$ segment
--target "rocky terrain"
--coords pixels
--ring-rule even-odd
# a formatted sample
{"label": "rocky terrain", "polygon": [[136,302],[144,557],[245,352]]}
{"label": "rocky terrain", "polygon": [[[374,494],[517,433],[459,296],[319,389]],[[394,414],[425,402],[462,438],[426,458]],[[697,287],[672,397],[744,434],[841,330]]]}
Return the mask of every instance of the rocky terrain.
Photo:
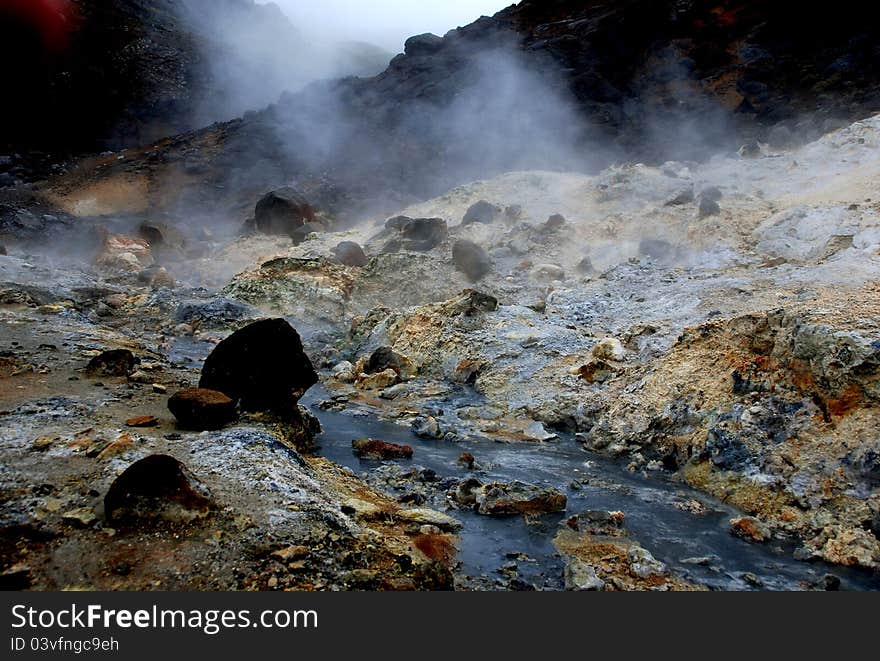
{"label": "rocky terrain", "polygon": [[[120,152],[83,158],[44,180],[0,190],[0,491],[0,582],[16,589],[492,589],[525,590],[875,589],[880,586],[880,445],[876,422],[880,400],[880,199],[880,122],[870,82],[877,48],[871,21],[826,22],[804,10],[784,40],[779,27],[792,16],[786,3],[523,3],[444,37],[419,36],[380,76],[322,84],[245,118]],[[513,38],[515,92],[549,61],[566,64],[540,87],[590,130],[576,135],[603,150],[549,150],[521,160],[502,150],[487,160],[467,158],[459,135],[420,133],[412,118],[481,79],[473,45],[502,49],[494,62],[508,62]],[[335,148],[300,135],[330,90],[343,120]],[[718,135],[679,120],[723,116]],[[670,150],[649,136],[655,130],[683,148]],[[658,116],[685,133],[658,130]],[[484,87],[493,107],[500,89]]]}

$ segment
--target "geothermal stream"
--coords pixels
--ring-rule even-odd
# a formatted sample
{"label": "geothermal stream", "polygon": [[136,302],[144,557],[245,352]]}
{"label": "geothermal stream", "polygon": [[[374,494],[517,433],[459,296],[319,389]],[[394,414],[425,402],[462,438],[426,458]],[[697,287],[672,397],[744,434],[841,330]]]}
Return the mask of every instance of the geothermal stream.
{"label": "geothermal stream", "polygon": [[[875,590],[880,588],[880,577],[874,573],[793,560],[790,547],[755,545],[731,536],[728,520],[739,513],[720,502],[667,479],[629,473],[618,462],[584,451],[572,436],[539,444],[504,444],[487,440],[450,443],[420,439],[404,427],[365,415],[327,411],[311,406],[325,429],[319,440],[321,454],[359,474],[376,469],[378,462],[360,460],[351,453],[351,439],[371,437],[414,446],[413,466],[433,470],[441,477],[465,478],[473,474],[455,463],[460,454],[468,451],[489,467],[479,477],[504,482],[518,480],[558,488],[568,495],[568,507],[563,515],[545,515],[531,523],[518,516],[494,518],[463,510],[449,512],[464,523],[460,545],[461,573],[491,588],[501,569],[519,556],[527,559],[516,563],[516,574],[526,583],[549,589],[561,589],[564,561],[551,543],[557,528],[571,514],[592,510],[623,511],[626,529],[647,549],[679,575],[695,583],[719,590],[796,590],[819,585],[827,573],[840,578],[842,590]],[[707,513],[693,514],[673,506],[693,498],[707,507]],[[323,394],[319,388],[302,403],[316,404]],[[442,509],[442,501],[427,505]]]}

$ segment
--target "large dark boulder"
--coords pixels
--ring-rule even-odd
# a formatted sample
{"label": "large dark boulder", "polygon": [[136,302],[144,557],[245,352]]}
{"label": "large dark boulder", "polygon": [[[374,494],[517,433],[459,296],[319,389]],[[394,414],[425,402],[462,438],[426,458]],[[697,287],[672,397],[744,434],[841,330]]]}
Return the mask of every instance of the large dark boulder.
{"label": "large dark boulder", "polygon": [[129,466],[111,485],[104,499],[105,518],[115,526],[138,525],[161,522],[183,523],[208,515],[215,507],[209,490],[179,460],[167,455],[151,455]]}
{"label": "large dark boulder", "polygon": [[296,410],[296,403],[308,389],[318,381],[318,376],[304,351],[300,337],[296,330],[284,319],[270,319],[254,323],[234,333],[218,344],[205,362],[199,386],[206,389],[219,391],[236,400],[244,411],[269,411],[286,414]]}
{"label": "large dark boulder", "polygon": [[454,245],[452,253],[454,264],[457,270],[463,273],[469,279],[474,282],[483,278],[492,270],[492,266],[491,259],[483,248],[471,241],[462,239],[457,241]]}
{"label": "large dark boulder", "polygon": [[315,222],[315,215],[314,210],[308,200],[296,190],[290,187],[283,187],[268,193],[262,197],[255,207],[255,228],[262,233],[272,235],[285,235],[293,237],[297,230],[306,224]]}

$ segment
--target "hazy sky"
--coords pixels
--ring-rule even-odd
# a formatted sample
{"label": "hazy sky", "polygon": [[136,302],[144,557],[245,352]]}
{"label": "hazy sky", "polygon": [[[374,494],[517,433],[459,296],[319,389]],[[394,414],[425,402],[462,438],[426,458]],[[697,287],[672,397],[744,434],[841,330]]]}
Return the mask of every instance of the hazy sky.
{"label": "hazy sky", "polygon": [[[482,15],[491,15],[511,4],[515,4],[513,0],[274,0],[291,18],[296,25],[304,30],[337,36],[342,40],[358,40],[372,42],[396,53],[402,51],[405,39],[410,36],[427,32],[432,32],[441,36],[451,29],[471,23]],[[257,0],[265,4],[269,0]]]}

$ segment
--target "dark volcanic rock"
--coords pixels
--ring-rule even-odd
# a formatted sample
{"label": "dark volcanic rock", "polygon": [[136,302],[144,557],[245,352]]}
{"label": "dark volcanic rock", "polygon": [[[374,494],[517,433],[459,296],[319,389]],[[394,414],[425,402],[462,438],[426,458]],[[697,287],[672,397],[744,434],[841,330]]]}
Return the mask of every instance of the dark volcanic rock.
{"label": "dark volcanic rock", "polygon": [[365,367],[366,374],[376,374],[384,371],[390,369],[394,371],[399,375],[408,368],[409,361],[404,357],[396,352],[390,346],[385,346],[377,349],[372,353]]}
{"label": "dark volcanic rock", "polygon": [[240,402],[242,408],[247,411],[273,411],[279,413],[289,413],[303,394],[319,379],[308,357],[304,352],[299,334],[285,319],[271,319],[254,323],[234,333],[215,347],[205,362],[200,382],[201,388],[219,391]]}
{"label": "dark volcanic rock", "polygon": [[264,234],[293,236],[296,231],[304,225],[315,221],[315,215],[314,210],[306,198],[293,188],[285,187],[267,193],[257,204],[255,210],[255,228]]}
{"label": "dark volcanic rock", "polygon": [[145,522],[165,521],[179,523],[187,522],[208,515],[214,507],[210,492],[180,461],[168,455],[152,455],[132,464],[113,482],[104,499],[105,518],[114,525],[133,525]]}
{"label": "dark volcanic rock", "polygon": [[177,420],[179,426],[184,429],[197,431],[216,430],[235,420],[236,416],[236,402],[221,392],[198,388],[193,388],[178,392],[169,399],[168,408]]}
{"label": "dark volcanic rock", "polygon": [[307,240],[309,236],[314,233],[319,234],[325,231],[326,228],[320,223],[312,222],[303,225],[294,230],[291,234],[291,238],[293,241],[294,245],[299,245]]}
{"label": "dark volcanic rock", "polygon": [[413,458],[413,447],[406,445],[400,445],[379,440],[371,439],[364,439],[352,441],[353,452],[360,458],[374,460],[405,459]]}
{"label": "dark volcanic rock", "polygon": [[471,241],[462,239],[457,241],[454,245],[452,251],[453,261],[457,270],[463,273],[472,281],[479,280],[492,271],[492,264],[488,255],[484,249]]}
{"label": "dark volcanic rock", "polygon": [[364,252],[363,248],[357,242],[345,241],[338,244],[334,249],[334,254],[336,258],[341,264],[351,267],[363,267],[368,263],[369,259]]}
{"label": "dark volcanic rock", "polygon": [[383,248],[383,252],[388,253],[406,250],[420,252],[427,252],[441,244],[448,236],[448,227],[445,220],[438,218],[411,218],[404,216],[397,216],[386,221],[386,228],[381,237],[391,236]]}
{"label": "dark volcanic rock", "polygon": [[244,320],[250,317],[258,316],[256,310],[243,303],[222,297],[218,297],[210,301],[204,302],[183,303],[179,306],[174,316],[176,323],[188,323],[206,327],[216,327]]}
{"label": "dark volcanic rock", "polygon": [[126,376],[130,374],[134,371],[135,366],[139,361],[130,350],[123,349],[105,351],[91,359],[86,368],[86,372],[95,376]]}
{"label": "dark volcanic rock", "polygon": [[503,213],[503,208],[483,200],[481,200],[469,207],[462,220],[462,225],[467,225],[476,223],[491,224]]}

